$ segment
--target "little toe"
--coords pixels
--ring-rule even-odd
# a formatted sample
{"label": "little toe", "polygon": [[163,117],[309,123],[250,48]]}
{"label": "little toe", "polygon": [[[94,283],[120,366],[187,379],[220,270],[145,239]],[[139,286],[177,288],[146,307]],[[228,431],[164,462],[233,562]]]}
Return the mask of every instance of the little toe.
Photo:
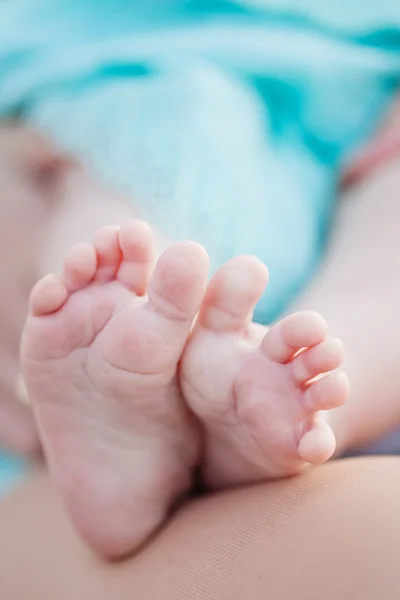
{"label": "little toe", "polygon": [[115,278],[121,259],[121,251],[119,243],[119,226],[108,226],[99,230],[96,234],[94,240],[94,245],[97,255],[97,269],[95,274],[94,281],[103,282],[111,281]]}
{"label": "little toe", "polygon": [[348,398],[350,393],[350,386],[347,374],[343,371],[331,373],[310,384],[304,395],[304,403],[308,410],[313,411],[329,410],[337,407],[343,405]]}
{"label": "little toe", "polygon": [[302,459],[311,464],[322,464],[331,458],[335,451],[336,447],[336,441],[332,428],[325,422],[321,420],[315,423],[311,430],[306,433],[302,438],[299,444],[298,450]]}
{"label": "little toe", "polygon": [[147,287],[153,261],[153,237],[150,227],[143,221],[135,220],[122,225],[119,232],[119,243],[122,254],[122,260],[118,272],[117,279],[132,291],[138,295],[142,295],[147,292]]}
{"label": "little toe", "polygon": [[329,338],[319,344],[305,350],[299,354],[292,360],[291,365],[293,375],[297,383],[301,385],[322,374],[339,368],[343,360],[343,344],[339,339]]}
{"label": "little toe", "polygon": [[208,265],[208,255],[202,246],[193,242],[177,242],[164,251],[157,263],[149,285],[148,294],[149,306],[168,320],[191,323],[198,310],[206,288]]}
{"label": "little toe", "polygon": [[200,311],[199,322],[205,328],[220,331],[239,331],[245,329],[251,319],[254,308],[264,291],[268,282],[268,270],[258,259],[252,256],[242,256],[230,259],[214,276],[209,285]]}
{"label": "little toe", "polygon": [[62,280],[69,292],[74,292],[88,285],[93,279],[95,275],[97,264],[97,258],[95,248],[90,244],[77,244],[71,249],[64,260],[62,275]]}
{"label": "little toe", "polygon": [[30,313],[34,316],[43,316],[57,311],[66,301],[68,296],[68,292],[65,286],[57,276],[53,274],[49,274],[40,280],[32,289],[30,297]]}
{"label": "little toe", "polygon": [[270,328],[263,340],[261,345],[261,349],[270,359],[283,364],[291,360],[296,353],[303,348],[314,346],[324,341],[327,335],[327,324],[320,314],[312,311],[305,311],[290,315]]}

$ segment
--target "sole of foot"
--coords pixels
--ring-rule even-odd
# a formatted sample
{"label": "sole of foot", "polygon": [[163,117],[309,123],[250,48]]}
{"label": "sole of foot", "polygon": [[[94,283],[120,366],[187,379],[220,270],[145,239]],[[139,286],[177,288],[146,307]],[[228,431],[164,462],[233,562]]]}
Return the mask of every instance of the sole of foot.
{"label": "sole of foot", "polygon": [[127,554],[143,543],[164,520],[173,502],[190,487],[192,470],[199,459],[199,435],[195,421],[184,404],[178,384],[177,367],[206,287],[208,259],[203,247],[190,242],[173,243],[161,256],[153,271],[152,233],[144,222],[134,221],[120,227],[106,227],[98,232],[93,243],[75,246],[65,259],[61,278],[51,274],[40,280],[31,293],[30,310],[23,337],[22,350],[23,373],[30,399],[35,411],[50,471],[74,523],[81,535],[96,552],[111,558]]}
{"label": "sole of foot", "polygon": [[181,371],[181,385],[186,401],[205,429],[205,449],[204,478],[211,487],[218,488],[297,474],[310,463],[317,464],[328,460],[335,451],[335,437],[329,425],[329,411],[343,404],[349,394],[349,382],[346,373],[339,370],[344,355],[341,341],[329,337],[324,319],[318,313],[308,312],[293,314],[267,329],[251,322],[253,309],[264,291],[268,281],[268,271],[255,257],[243,256],[231,260],[216,273],[207,290],[198,319],[183,357]]}

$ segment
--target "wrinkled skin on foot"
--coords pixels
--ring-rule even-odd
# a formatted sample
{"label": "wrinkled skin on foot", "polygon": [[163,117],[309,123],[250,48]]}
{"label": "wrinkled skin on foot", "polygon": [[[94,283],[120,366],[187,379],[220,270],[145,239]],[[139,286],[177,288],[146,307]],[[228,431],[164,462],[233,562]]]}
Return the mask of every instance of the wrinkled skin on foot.
{"label": "wrinkled skin on foot", "polygon": [[203,472],[206,483],[213,489],[291,475],[301,472],[309,463],[319,464],[329,459],[335,450],[335,438],[329,423],[329,411],[344,403],[349,393],[349,383],[345,373],[337,370],[342,363],[343,351],[341,342],[328,336],[326,323],[318,313],[306,312],[293,314],[268,329],[251,323],[252,312],[267,283],[268,271],[255,257],[242,256],[231,260],[216,273],[208,288],[194,329],[182,360],[181,377],[182,389],[188,404],[203,425],[205,432],[205,454],[203,460]]}
{"label": "wrinkled skin on foot", "polygon": [[206,287],[208,258],[202,247],[190,242],[174,243],[162,254],[152,274],[152,237],[149,227],[138,220],[120,227],[108,227],[99,231],[93,243],[74,246],[65,260],[61,278],[50,275],[41,280],[32,291],[28,318],[22,343],[22,363],[29,396],[34,406],[50,470],[76,528],[94,550],[108,557],[117,557],[132,551],[145,541],[165,519],[172,504],[190,488],[192,473],[200,458],[200,437],[197,424],[183,401],[178,382],[178,364]]}
{"label": "wrinkled skin on foot", "polygon": [[47,275],[32,290],[29,315],[23,337],[22,364],[30,398],[34,406],[50,470],[76,528],[94,550],[108,557],[119,557],[137,548],[162,524],[174,502],[190,489],[193,470],[201,465],[206,484],[213,489],[297,474],[309,464],[327,461],[335,450],[335,438],[329,423],[329,411],[345,402],[349,392],[347,376],[339,370],[344,353],[340,341],[329,337],[326,323],[319,314],[310,312],[295,313],[268,329],[251,323],[252,312],[267,283],[268,271],[256,258],[245,256],[232,259],[217,272],[207,287],[207,255],[202,247],[190,242],[174,243],[162,254],[152,272],[152,234],[145,222],[133,221],[122,226],[101,228],[92,244],[75,245],[65,259],[61,276]]}

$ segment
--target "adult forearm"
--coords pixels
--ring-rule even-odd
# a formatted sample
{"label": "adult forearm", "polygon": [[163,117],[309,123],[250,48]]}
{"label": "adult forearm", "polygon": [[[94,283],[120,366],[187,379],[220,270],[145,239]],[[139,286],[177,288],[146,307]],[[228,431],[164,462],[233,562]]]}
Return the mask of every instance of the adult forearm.
{"label": "adult forearm", "polygon": [[332,333],[343,340],[346,350],[345,366],[350,378],[353,393],[347,405],[333,412],[333,423],[338,443],[338,452],[372,441],[400,422],[400,314],[400,157],[383,167],[342,199],[331,245],[326,261],[313,285],[297,304],[296,309],[315,309],[322,313],[330,325]]}

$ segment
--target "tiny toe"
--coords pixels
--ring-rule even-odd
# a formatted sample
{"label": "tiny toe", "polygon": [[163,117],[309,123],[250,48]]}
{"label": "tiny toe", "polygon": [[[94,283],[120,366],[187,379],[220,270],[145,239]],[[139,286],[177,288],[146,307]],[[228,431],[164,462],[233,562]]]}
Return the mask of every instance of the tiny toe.
{"label": "tiny toe", "polygon": [[326,422],[318,421],[313,427],[313,428],[304,435],[301,440],[298,447],[299,453],[302,459],[311,464],[322,464],[331,458],[335,451],[336,447],[336,442],[334,434],[330,426]]}
{"label": "tiny toe", "polygon": [[122,253],[122,261],[118,271],[117,279],[132,291],[138,295],[142,295],[146,293],[149,278],[154,257],[153,254],[153,238],[151,229],[144,221],[135,220],[125,224],[120,228],[119,235],[119,243]]}
{"label": "tiny toe", "polygon": [[119,243],[119,226],[108,226],[99,230],[96,234],[94,240],[94,245],[97,255],[97,268],[94,279],[95,281],[106,282],[113,280],[115,278],[121,258],[121,251]]}
{"label": "tiny toe", "polygon": [[200,311],[199,322],[203,327],[219,331],[235,331],[244,329],[251,319],[254,308],[264,291],[268,282],[268,270],[258,259],[252,256],[239,256],[228,261],[213,277],[209,285]]}
{"label": "tiny toe", "polygon": [[177,242],[164,251],[157,263],[149,285],[148,294],[149,305],[156,311],[162,314],[165,318],[177,321],[192,322],[200,306],[205,290],[207,282],[208,260],[208,255],[202,246],[193,242]]}
{"label": "tiny toe", "polygon": [[343,360],[343,343],[338,339],[330,338],[300,353],[292,360],[291,365],[294,378],[298,384],[304,384],[317,376],[339,368]]}
{"label": "tiny toe", "polygon": [[34,287],[31,292],[30,299],[30,311],[33,316],[43,316],[51,313],[59,309],[65,302],[68,296],[68,292],[65,286],[57,276],[53,274],[49,274],[40,280]]}
{"label": "tiny toe", "polygon": [[305,406],[311,411],[329,410],[337,407],[343,405],[348,398],[350,393],[350,386],[348,377],[345,371],[331,373],[316,381],[311,383],[304,395]]}
{"label": "tiny toe", "polygon": [[74,292],[86,286],[92,281],[96,271],[97,263],[97,258],[95,248],[90,244],[78,244],[71,249],[64,260],[63,270],[61,279],[67,288],[69,292]]}
{"label": "tiny toe", "polygon": [[327,335],[327,325],[325,321],[319,313],[308,311],[293,314],[272,326],[265,336],[261,346],[262,351],[271,359],[279,363],[287,363],[300,349],[313,346],[324,341]]}

